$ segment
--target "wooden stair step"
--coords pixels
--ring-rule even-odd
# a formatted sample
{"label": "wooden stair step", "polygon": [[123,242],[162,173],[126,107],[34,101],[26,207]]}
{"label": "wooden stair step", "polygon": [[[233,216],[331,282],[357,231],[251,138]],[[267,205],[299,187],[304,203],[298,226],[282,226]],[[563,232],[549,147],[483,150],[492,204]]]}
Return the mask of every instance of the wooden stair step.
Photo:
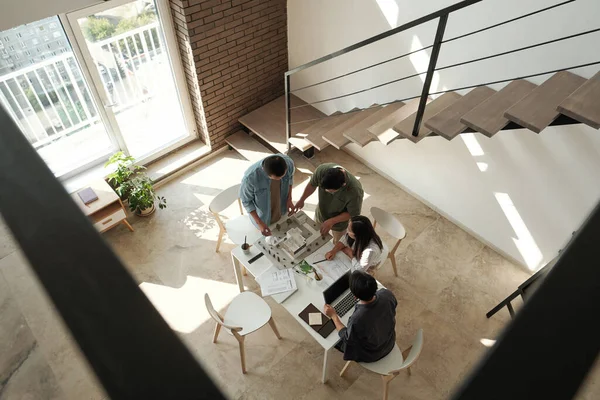
{"label": "wooden stair step", "polygon": [[596,129],[600,129],[600,72],[599,72],[589,79],[558,106],[558,111],[563,114]]}
{"label": "wooden stair step", "polygon": [[496,93],[496,91],[486,86],[481,86],[472,90],[445,109],[432,117],[425,122],[425,126],[432,130],[435,133],[449,140],[451,140],[468,128],[460,120],[466,113]]}
{"label": "wooden stair step", "polygon": [[347,114],[343,114],[338,111],[329,116],[324,118],[298,133],[304,136],[305,140],[312,144],[316,148],[321,151],[330,144],[323,137],[324,134],[339,124],[345,121]]}
{"label": "wooden stair step", "polygon": [[[286,119],[285,96],[280,97],[253,111],[239,118],[239,122],[253,132],[278,151],[285,154],[288,150],[286,134]],[[307,106],[291,110],[291,122],[299,122],[321,118],[326,115],[312,106]],[[307,125],[303,124],[291,124],[292,146],[299,148],[302,152],[312,146],[300,136],[296,134],[299,129]],[[291,106],[293,107],[308,104],[294,95],[291,95]]]}
{"label": "wooden stair step", "polygon": [[413,128],[416,120],[416,112],[406,118],[398,123],[393,128],[394,130],[415,143],[416,143],[433,132],[427,126],[422,122],[426,122],[429,119],[459,100],[462,96],[454,92],[449,92],[442,95],[426,105],[419,131],[417,136],[412,135]]}
{"label": "wooden stair step", "polygon": [[504,116],[510,120],[537,133],[539,133],[556,119],[560,114],[557,108],[564,100],[582,85],[585,83],[586,79],[568,71],[560,71],[533,90],[520,101],[505,112]]}
{"label": "wooden stair step", "polygon": [[400,108],[396,111],[384,117],[380,121],[368,128],[368,131],[372,134],[385,145],[389,144],[399,136],[399,133],[393,129],[394,125],[403,120],[418,110],[419,98],[416,98],[407,102],[404,106]]}
{"label": "wooden stair step", "polygon": [[461,122],[471,128],[489,137],[491,137],[507,125],[510,121],[504,116],[505,112],[531,92],[538,86],[525,80],[515,80],[466,114],[461,118]]}
{"label": "wooden stair step", "polygon": [[344,136],[344,132],[353,127],[377,111],[380,107],[371,106],[372,107],[354,112],[347,120],[329,131],[323,135],[323,139],[330,143],[333,146],[338,149],[340,149],[351,141]]}
{"label": "wooden stair step", "polygon": [[273,154],[273,152],[245,132],[241,130],[229,136],[224,140],[235,150],[248,160],[253,163],[263,159],[268,156]]}
{"label": "wooden stair step", "polygon": [[367,130],[367,129],[377,122],[400,109],[405,104],[402,102],[398,102],[377,108],[374,112],[364,119],[344,132],[345,137],[362,147],[374,140],[378,138]]}

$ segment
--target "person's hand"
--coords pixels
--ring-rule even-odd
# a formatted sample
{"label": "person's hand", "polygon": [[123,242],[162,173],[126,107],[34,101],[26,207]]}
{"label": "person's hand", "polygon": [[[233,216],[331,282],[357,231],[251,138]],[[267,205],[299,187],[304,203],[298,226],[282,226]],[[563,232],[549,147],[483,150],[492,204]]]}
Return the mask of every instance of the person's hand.
{"label": "person's hand", "polygon": [[271,236],[271,232],[269,228],[264,222],[260,221],[258,224],[259,230],[260,230],[262,235],[265,236]]}
{"label": "person's hand", "polygon": [[334,315],[337,315],[335,309],[328,304],[325,304],[324,308],[324,312],[329,318],[333,318]]}
{"label": "person's hand", "polygon": [[332,260],[335,256],[336,254],[337,253],[332,250],[333,251],[330,251],[325,254],[325,258],[328,260]]}
{"label": "person's hand", "polygon": [[303,208],[305,204],[304,200],[300,200],[295,204],[294,209],[294,213],[298,212],[299,211]]}
{"label": "person's hand", "polygon": [[287,206],[288,216],[290,216],[294,214],[296,212],[294,204],[291,199],[288,198],[287,202]]}
{"label": "person's hand", "polygon": [[332,228],[334,224],[331,220],[331,219],[324,221],[321,226],[320,231],[321,235],[325,236]]}

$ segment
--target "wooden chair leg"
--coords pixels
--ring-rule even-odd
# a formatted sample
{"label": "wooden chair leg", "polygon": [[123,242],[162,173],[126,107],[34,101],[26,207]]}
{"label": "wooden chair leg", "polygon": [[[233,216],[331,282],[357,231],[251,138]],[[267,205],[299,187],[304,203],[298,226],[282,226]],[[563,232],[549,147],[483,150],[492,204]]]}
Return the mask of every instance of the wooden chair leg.
{"label": "wooden chair leg", "polygon": [[271,327],[275,334],[278,339],[281,339],[280,333],[279,333],[275,323],[272,317],[271,317],[268,322],[270,326]]}
{"label": "wooden chair leg", "polygon": [[213,343],[217,343],[217,339],[219,335],[221,327],[222,326],[218,323],[216,323],[216,324],[213,337]]}
{"label": "wooden chair leg", "polygon": [[219,233],[219,234],[217,242],[216,251],[218,254],[220,246],[223,238],[224,232],[224,231],[221,227]]}
{"label": "wooden chair leg", "polygon": [[245,352],[244,341],[245,337],[234,333],[234,335],[238,341],[239,343],[241,362],[242,373],[246,375],[246,367]]}
{"label": "wooden chair leg", "polygon": [[389,256],[393,268],[394,274],[396,277],[398,276],[396,262],[395,255],[394,253],[390,253]]}
{"label": "wooden chair leg", "polygon": [[247,270],[242,264],[241,269],[242,273],[245,277],[246,276],[248,275]]}
{"label": "wooden chair leg", "polygon": [[340,372],[340,377],[342,377],[350,366],[352,362],[353,361],[347,361],[347,362]]}
{"label": "wooden chair leg", "polygon": [[389,392],[389,385],[390,381],[395,377],[392,375],[384,375],[386,376],[382,376],[383,388],[383,400],[388,400]]}

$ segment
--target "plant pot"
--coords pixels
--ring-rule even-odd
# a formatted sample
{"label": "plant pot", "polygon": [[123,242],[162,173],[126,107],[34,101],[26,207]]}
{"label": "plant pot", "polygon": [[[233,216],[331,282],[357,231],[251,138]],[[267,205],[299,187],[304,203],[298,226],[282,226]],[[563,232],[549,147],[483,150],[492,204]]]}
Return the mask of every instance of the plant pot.
{"label": "plant pot", "polygon": [[136,215],[143,217],[149,216],[150,215],[154,213],[156,209],[155,205],[154,204],[150,207],[136,212]]}

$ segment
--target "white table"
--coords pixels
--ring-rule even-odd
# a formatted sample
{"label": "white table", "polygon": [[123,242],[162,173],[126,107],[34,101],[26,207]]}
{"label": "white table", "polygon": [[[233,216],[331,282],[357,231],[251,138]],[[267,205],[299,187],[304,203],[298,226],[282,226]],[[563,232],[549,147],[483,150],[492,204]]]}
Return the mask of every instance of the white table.
{"label": "white table", "polygon": [[[325,304],[322,292],[328,287],[323,281],[319,282],[313,281],[309,282],[305,277],[296,274],[297,291],[281,303],[281,304],[298,322],[324,349],[324,354],[322,378],[324,384],[327,380],[327,370],[328,358],[331,351],[340,339],[335,329],[327,338],[324,338],[299,317],[299,313],[305,309],[310,303],[314,304],[318,309],[323,310]],[[245,254],[240,247],[236,247],[232,252],[232,258],[234,271],[239,288],[241,293],[245,290],[243,282],[242,271],[240,267],[241,265],[255,278],[274,265],[264,254],[262,257],[250,264],[247,262],[262,251],[255,246],[251,246],[249,254]],[[353,311],[353,309],[340,319],[346,326]],[[330,242],[323,246],[332,248],[333,244]],[[349,262],[349,269],[351,265]]]}

